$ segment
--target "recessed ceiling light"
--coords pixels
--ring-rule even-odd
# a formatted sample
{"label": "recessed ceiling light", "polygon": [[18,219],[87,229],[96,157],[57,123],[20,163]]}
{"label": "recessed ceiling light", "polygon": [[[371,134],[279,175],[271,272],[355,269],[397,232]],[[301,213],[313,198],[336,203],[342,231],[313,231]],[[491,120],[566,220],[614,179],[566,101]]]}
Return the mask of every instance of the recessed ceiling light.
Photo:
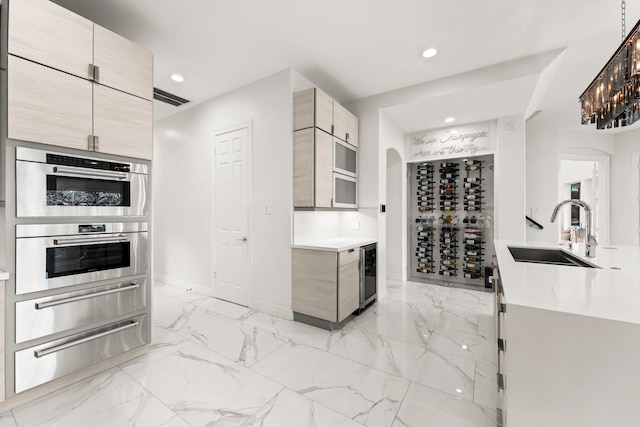
{"label": "recessed ceiling light", "polygon": [[445,118],[444,122],[447,123],[451,123],[455,121],[455,118],[453,117],[449,117]]}
{"label": "recessed ceiling light", "polygon": [[173,81],[178,82],[182,82],[184,81],[184,77],[182,75],[176,74],[172,74],[170,77]]}
{"label": "recessed ceiling light", "polygon": [[429,48],[424,51],[423,50],[422,56],[425,58],[429,58],[433,57],[438,53],[437,49],[433,48]]}

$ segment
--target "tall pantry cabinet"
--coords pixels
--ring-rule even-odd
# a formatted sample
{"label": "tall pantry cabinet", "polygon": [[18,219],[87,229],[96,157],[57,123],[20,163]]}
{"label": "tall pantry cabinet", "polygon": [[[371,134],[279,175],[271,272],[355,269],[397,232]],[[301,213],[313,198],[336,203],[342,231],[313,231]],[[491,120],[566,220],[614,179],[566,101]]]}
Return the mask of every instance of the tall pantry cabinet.
{"label": "tall pantry cabinet", "polygon": [[153,57],[150,51],[106,29],[47,0],[12,0],[9,6],[8,29],[8,138],[125,156],[147,159],[152,157],[152,141]]}

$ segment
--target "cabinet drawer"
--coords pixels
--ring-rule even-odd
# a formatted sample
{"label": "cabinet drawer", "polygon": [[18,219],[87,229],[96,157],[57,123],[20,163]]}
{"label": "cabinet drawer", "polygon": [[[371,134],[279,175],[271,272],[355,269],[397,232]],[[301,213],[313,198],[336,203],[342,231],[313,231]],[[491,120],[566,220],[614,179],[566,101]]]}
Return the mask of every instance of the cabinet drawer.
{"label": "cabinet drawer", "polygon": [[107,321],[112,318],[124,315],[146,308],[147,295],[147,281],[143,279],[79,291],[60,294],[16,303],[16,343],[22,342],[86,325]]}
{"label": "cabinet drawer", "polygon": [[15,352],[15,392],[18,393],[73,373],[142,346],[149,342],[149,334],[148,319],[146,315],[139,316],[74,335]]}
{"label": "cabinet drawer", "polygon": [[360,252],[358,247],[353,249],[346,250],[338,253],[338,260],[339,266],[347,265],[353,262],[359,262]]}

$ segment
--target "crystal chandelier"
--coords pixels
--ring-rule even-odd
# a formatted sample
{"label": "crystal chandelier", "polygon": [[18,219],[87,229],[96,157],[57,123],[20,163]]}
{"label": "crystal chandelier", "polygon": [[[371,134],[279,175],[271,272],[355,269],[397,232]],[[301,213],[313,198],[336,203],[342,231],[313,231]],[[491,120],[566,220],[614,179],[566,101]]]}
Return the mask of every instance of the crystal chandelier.
{"label": "crystal chandelier", "polygon": [[626,4],[624,0],[621,2],[622,22],[622,36],[623,42],[596,77],[582,94],[579,99],[581,103],[581,116],[582,124],[596,124],[597,129],[606,129],[614,127],[627,126],[632,124],[640,119],[640,20],[626,37]]}

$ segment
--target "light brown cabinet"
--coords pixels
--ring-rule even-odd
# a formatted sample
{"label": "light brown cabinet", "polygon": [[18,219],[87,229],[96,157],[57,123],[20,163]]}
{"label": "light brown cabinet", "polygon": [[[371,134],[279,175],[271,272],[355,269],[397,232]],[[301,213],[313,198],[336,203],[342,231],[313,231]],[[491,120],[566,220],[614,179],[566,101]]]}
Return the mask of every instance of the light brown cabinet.
{"label": "light brown cabinet", "polygon": [[359,134],[358,130],[359,120],[354,114],[350,112],[340,104],[333,100],[333,135],[342,140],[356,147],[358,146],[358,140]]}
{"label": "light brown cabinet", "polygon": [[8,138],[138,158],[152,159],[152,102],[103,86],[87,81],[17,57],[8,56]]}
{"label": "light brown cabinet", "polygon": [[294,94],[294,131],[314,127],[316,127],[330,134],[332,133],[333,115],[333,99],[318,88],[311,88],[306,90],[298,92]]}
{"label": "light brown cabinet", "polygon": [[152,159],[152,103],[153,95],[152,68],[153,58],[150,51],[47,0],[12,0],[9,5],[8,82],[8,138],[147,159]]}
{"label": "light brown cabinet", "polygon": [[93,133],[92,120],[92,83],[87,81],[20,58],[9,56],[8,61],[8,138],[58,145],[87,150],[88,138]]}
{"label": "light brown cabinet", "polygon": [[339,252],[293,248],[292,253],[292,308],[295,314],[308,316],[317,320],[316,324],[330,329],[338,323],[344,320],[359,307],[359,251],[355,249]]}
{"label": "light brown cabinet", "polygon": [[149,100],[153,100],[153,57],[151,51],[125,38],[98,25],[94,25],[94,65],[98,67],[95,77],[97,83]]}
{"label": "light brown cabinet", "polygon": [[94,85],[93,108],[94,112],[93,121],[93,133],[97,136],[94,151],[137,158],[151,159],[152,155],[152,102],[147,100],[125,94],[119,91],[100,85]]}
{"label": "light brown cabinet", "polygon": [[332,136],[317,128],[308,128],[294,132],[294,175],[293,179],[294,197],[294,208],[331,208],[333,193],[333,147]]}
{"label": "light brown cabinet", "polygon": [[93,22],[78,15],[48,0],[10,0],[10,10],[8,24],[8,52],[13,55],[28,59],[85,79],[93,78],[90,66],[93,62]]}
{"label": "light brown cabinet", "polygon": [[13,55],[86,79],[92,80],[121,91],[149,100],[153,100],[153,56],[149,50],[86,19],[48,0],[14,0],[10,2],[8,52]]}
{"label": "light brown cabinet", "polygon": [[359,140],[359,121],[358,117],[351,113],[352,112],[347,111],[346,133],[346,139],[345,141],[358,148]]}

